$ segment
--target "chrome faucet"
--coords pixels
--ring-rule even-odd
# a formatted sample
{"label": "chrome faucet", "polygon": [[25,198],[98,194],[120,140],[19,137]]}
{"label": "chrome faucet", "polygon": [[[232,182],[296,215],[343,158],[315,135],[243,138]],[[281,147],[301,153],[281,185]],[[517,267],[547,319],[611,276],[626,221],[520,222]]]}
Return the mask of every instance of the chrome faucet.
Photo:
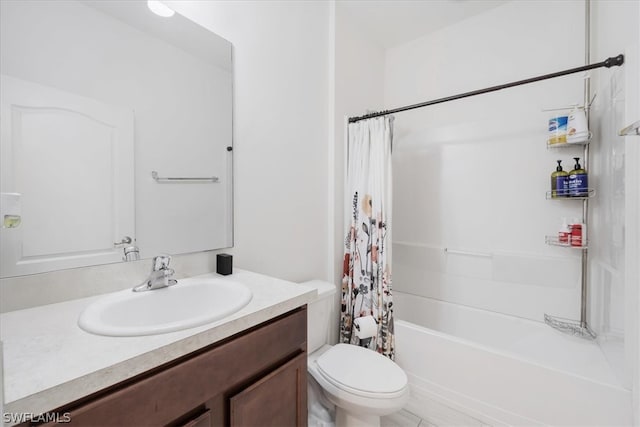
{"label": "chrome faucet", "polygon": [[153,258],[151,272],[148,278],[142,283],[132,289],[135,292],[147,291],[166,287],[177,284],[177,280],[171,278],[175,272],[174,270],[168,267],[171,259],[171,257],[167,255],[160,255]]}

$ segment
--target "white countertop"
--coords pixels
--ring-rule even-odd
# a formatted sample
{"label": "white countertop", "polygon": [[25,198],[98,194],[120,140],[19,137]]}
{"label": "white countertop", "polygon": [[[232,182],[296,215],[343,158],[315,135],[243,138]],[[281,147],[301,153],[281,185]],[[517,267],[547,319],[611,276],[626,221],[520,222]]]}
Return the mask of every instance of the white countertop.
{"label": "white countertop", "polygon": [[0,314],[0,338],[3,342],[4,358],[4,412],[9,413],[43,413],[120,382],[160,365],[266,321],[310,302],[316,294],[316,289],[255,273],[236,269],[233,275],[223,276],[212,273],[199,276],[238,281],[246,285],[254,295],[247,306],[230,316],[202,326],[165,334],[135,337],[110,337],[94,335],[77,327],[77,318],[85,307],[103,295]]}

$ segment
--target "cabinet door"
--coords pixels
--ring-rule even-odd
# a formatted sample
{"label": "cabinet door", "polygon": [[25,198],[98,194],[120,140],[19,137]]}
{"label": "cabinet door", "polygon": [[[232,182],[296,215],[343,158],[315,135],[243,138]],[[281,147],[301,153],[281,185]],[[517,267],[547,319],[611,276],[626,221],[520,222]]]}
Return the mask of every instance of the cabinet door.
{"label": "cabinet door", "polygon": [[307,407],[306,403],[307,383],[307,354],[303,353],[253,384],[230,399],[230,425],[247,427],[252,426],[268,427],[303,426],[307,426]]}

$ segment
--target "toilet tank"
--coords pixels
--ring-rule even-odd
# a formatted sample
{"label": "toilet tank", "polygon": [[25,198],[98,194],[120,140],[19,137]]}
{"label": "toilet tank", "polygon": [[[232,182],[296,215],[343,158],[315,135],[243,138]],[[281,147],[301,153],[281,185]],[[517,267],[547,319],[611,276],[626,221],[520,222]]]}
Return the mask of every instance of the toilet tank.
{"label": "toilet tank", "polygon": [[328,342],[330,327],[339,327],[333,320],[334,296],[336,292],[336,287],[331,283],[319,280],[311,280],[300,284],[317,289],[317,295],[315,299],[308,304],[307,313],[307,350],[309,354],[318,349]]}

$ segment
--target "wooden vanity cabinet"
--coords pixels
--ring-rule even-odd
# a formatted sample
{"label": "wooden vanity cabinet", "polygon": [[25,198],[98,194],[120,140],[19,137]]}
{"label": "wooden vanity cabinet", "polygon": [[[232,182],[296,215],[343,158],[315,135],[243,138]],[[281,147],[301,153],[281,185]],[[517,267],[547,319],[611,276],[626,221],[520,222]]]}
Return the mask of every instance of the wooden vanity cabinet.
{"label": "wooden vanity cabinet", "polygon": [[[80,426],[181,426],[198,427],[229,426],[307,426],[307,395],[306,310],[305,306],[231,337],[124,382],[53,411],[62,420],[65,413],[70,414],[70,422],[59,425]],[[48,423],[48,427],[58,423]]]}

